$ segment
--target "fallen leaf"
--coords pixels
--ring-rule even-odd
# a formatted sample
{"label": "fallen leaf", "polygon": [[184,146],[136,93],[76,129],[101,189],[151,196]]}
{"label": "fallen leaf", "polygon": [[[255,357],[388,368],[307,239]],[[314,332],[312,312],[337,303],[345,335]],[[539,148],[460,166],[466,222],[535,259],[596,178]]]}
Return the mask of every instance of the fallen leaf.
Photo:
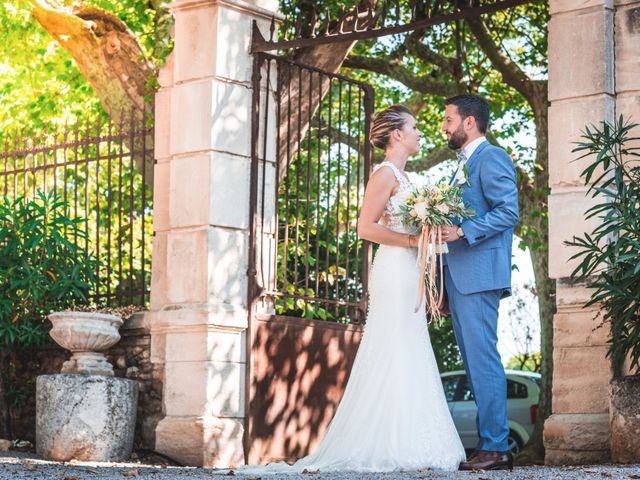
{"label": "fallen leaf", "polygon": [[419,469],[416,471],[421,473],[425,472],[429,472],[433,470],[430,468],[422,468],[424,469]]}
{"label": "fallen leaf", "polygon": [[319,469],[315,470],[311,470],[311,471],[305,468],[302,472],[304,474],[319,474],[320,472],[320,470]]}
{"label": "fallen leaf", "polygon": [[136,469],[131,469],[133,470],[129,470],[122,473],[122,476],[127,477],[138,477],[140,476],[138,470]]}
{"label": "fallen leaf", "polygon": [[87,473],[94,474],[98,474],[98,471],[93,469],[84,469],[83,471]]}
{"label": "fallen leaf", "polygon": [[64,477],[64,480],[81,480],[77,477]]}
{"label": "fallen leaf", "polygon": [[58,477],[64,477],[66,475],[66,471],[60,471],[55,474]]}
{"label": "fallen leaf", "polygon": [[604,477],[610,477],[612,476],[611,473],[607,472],[601,472],[601,475]]}
{"label": "fallen leaf", "polygon": [[29,471],[38,471],[39,469],[34,464],[30,463],[25,463],[25,468]]}
{"label": "fallen leaf", "polygon": [[24,440],[15,440],[14,439],[12,448],[13,450],[24,451],[29,451],[33,449],[33,445],[31,442]]}
{"label": "fallen leaf", "polygon": [[235,472],[232,470],[228,470],[230,471],[226,473],[223,475],[230,476],[235,476]]}
{"label": "fallen leaf", "polygon": [[640,475],[630,474],[628,478],[631,479],[640,479]]}

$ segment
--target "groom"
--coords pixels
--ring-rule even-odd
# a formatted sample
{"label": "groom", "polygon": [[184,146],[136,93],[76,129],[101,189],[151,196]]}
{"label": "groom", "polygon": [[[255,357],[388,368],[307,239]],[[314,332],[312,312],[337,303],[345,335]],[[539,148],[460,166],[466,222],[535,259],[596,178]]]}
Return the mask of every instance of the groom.
{"label": "groom", "polygon": [[485,135],[489,121],[489,105],[484,99],[473,95],[460,95],[446,100],[445,118],[442,128],[447,137],[449,147],[458,151],[458,169],[451,182],[460,185],[465,206],[474,210],[476,215],[458,225],[443,227],[443,240],[448,242],[449,253],[444,256],[444,275],[454,331],[478,410],[476,421],[479,437],[476,450],[467,461],[460,464],[460,470],[513,468],[513,459],[507,445],[509,430],[506,409],[506,377],[497,348],[497,325],[499,300],[511,294],[511,259],[513,228],[518,222],[518,199],[515,168],[512,159],[503,149],[492,145],[486,140]]}

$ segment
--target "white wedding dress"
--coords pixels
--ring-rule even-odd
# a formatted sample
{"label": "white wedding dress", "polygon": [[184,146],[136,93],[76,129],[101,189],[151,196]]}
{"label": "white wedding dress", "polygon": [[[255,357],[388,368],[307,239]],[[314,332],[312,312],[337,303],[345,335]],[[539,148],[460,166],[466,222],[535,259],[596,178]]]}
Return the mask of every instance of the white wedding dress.
{"label": "white wedding dress", "polygon": [[[419,277],[416,249],[380,245],[372,265],[369,286],[370,302],[364,332],[342,400],[321,442],[315,452],[291,465],[281,462],[263,466],[247,466],[234,470],[244,474],[299,473],[303,470],[377,472],[431,468],[446,470],[457,470],[459,463],[465,460],[465,452],[449,413],[429,335],[424,307],[414,314]],[[399,207],[413,188],[410,182],[391,162],[383,162],[375,168],[386,166],[392,169],[400,185],[398,192],[389,199],[381,222],[394,231],[413,233],[403,225]]]}

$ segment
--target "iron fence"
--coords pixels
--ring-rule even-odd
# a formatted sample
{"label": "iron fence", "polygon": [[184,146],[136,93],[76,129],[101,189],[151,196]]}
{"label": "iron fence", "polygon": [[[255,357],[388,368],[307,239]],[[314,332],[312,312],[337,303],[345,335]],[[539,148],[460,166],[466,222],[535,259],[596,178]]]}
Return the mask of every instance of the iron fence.
{"label": "iron fence", "polygon": [[90,299],[99,305],[147,304],[150,281],[150,256],[152,236],[152,189],[150,185],[153,150],[153,128],[145,125],[144,112],[133,112],[114,121],[79,122],[72,125],[56,126],[38,133],[28,134],[21,132],[6,135],[0,144],[0,194],[10,199],[21,197],[33,197],[37,191],[53,192],[65,201],[68,217],[84,219],[79,225],[87,234],[84,238],[78,234],[77,228],[63,233],[83,248],[85,255],[91,253],[98,257],[97,286]]}

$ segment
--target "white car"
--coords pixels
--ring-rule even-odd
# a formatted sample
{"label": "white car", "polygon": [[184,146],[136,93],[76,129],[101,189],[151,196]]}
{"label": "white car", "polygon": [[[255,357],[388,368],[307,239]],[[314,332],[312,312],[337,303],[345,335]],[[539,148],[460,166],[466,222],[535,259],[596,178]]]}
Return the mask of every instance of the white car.
{"label": "white car", "polygon": [[[506,370],[507,384],[507,413],[510,431],[508,440],[510,451],[516,455],[527,442],[531,435],[536,421],[539,399],[539,388],[541,375],[537,373],[515,370]],[[444,391],[453,420],[464,447],[468,450],[473,450],[477,444],[478,438],[476,423],[477,408],[464,370],[441,373]]]}

